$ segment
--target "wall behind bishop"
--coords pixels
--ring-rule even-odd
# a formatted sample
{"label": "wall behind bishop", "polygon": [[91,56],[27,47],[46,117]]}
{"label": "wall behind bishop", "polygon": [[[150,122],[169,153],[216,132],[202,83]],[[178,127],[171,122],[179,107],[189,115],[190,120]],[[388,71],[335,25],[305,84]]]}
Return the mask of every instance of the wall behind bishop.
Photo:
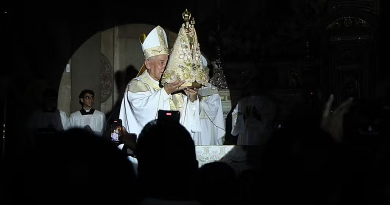
{"label": "wall behind bishop", "polygon": [[[137,73],[142,66],[144,61],[143,55],[139,39],[141,33],[147,34],[157,25],[139,24],[128,24],[111,28],[97,33],[82,44],[69,60],[68,68],[64,68],[59,90],[58,107],[69,115],[69,114],[78,110],[81,108],[78,97],[79,93],[84,89],[92,89],[95,93],[95,108],[109,115],[118,107],[123,95],[125,87],[130,80],[135,77]],[[177,34],[165,29],[168,39],[168,43],[171,48],[176,38]],[[117,115],[119,113],[112,113]]]}

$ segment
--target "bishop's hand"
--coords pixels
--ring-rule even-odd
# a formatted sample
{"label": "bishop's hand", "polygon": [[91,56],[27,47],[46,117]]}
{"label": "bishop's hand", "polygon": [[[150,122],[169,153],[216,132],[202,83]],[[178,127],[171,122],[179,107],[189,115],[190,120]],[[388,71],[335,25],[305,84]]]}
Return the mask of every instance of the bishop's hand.
{"label": "bishop's hand", "polygon": [[184,81],[176,80],[178,81],[176,81],[172,83],[166,83],[164,84],[164,88],[166,92],[168,95],[172,93],[183,89],[184,88],[180,88],[181,85],[184,84]]}
{"label": "bishop's hand", "polygon": [[184,88],[184,90],[185,94],[189,97],[191,102],[195,102],[193,101],[197,100],[198,94],[198,89],[196,88]]}

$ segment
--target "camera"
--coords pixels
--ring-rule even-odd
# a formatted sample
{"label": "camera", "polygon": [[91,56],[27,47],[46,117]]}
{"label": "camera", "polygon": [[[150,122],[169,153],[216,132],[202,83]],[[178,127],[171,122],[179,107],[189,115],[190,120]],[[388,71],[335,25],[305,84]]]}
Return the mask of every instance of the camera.
{"label": "camera", "polygon": [[179,111],[167,110],[159,110],[158,113],[158,121],[173,120],[179,122],[180,120],[180,113]]}

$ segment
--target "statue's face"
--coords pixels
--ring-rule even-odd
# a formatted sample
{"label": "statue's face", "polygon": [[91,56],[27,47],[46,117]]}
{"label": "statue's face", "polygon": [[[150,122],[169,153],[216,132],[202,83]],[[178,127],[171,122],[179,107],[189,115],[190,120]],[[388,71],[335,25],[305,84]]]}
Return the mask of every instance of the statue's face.
{"label": "statue's face", "polygon": [[168,55],[166,54],[162,54],[164,55],[160,55],[152,57],[148,60],[145,60],[145,64],[148,72],[149,74],[154,80],[159,81],[166,67],[168,59]]}

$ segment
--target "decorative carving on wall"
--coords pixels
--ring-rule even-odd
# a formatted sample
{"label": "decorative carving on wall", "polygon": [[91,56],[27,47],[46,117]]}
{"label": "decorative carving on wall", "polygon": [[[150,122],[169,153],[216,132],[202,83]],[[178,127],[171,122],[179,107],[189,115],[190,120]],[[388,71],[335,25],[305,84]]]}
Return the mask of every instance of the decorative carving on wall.
{"label": "decorative carving on wall", "polygon": [[337,12],[337,10],[346,9],[351,9],[351,7],[355,9],[359,9],[359,10],[374,14],[374,15],[378,15],[379,13],[379,0],[332,0],[330,1],[329,2],[329,7],[328,5],[329,11],[330,13]]}
{"label": "decorative carving on wall", "polygon": [[113,73],[114,69],[109,60],[102,52],[100,57],[101,63],[101,72],[100,76],[101,81],[101,85],[100,89],[101,89],[100,93],[101,103],[105,102],[110,96],[112,94],[113,90]]}
{"label": "decorative carving on wall", "polygon": [[358,17],[353,17],[349,16],[347,17],[342,17],[335,20],[331,23],[328,25],[327,29],[348,28],[367,28],[372,26],[369,23],[363,19]]}
{"label": "decorative carving on wall", "polygon": [[330,92],[334,92],[336,103],[340,103],[350,97],[357,99],[361,99],[369,97],[373,93],[371,89],[373,81],[371,77],[376,69],[376,31],[378,24],[379,4],[379,0],[357,0],[353,1],[343,0],[339,1],[333,0],[329,2],[326,30],[328,35],[329,48],[328,55],[329,68],[324,73],[328,78],[326,81]]}

